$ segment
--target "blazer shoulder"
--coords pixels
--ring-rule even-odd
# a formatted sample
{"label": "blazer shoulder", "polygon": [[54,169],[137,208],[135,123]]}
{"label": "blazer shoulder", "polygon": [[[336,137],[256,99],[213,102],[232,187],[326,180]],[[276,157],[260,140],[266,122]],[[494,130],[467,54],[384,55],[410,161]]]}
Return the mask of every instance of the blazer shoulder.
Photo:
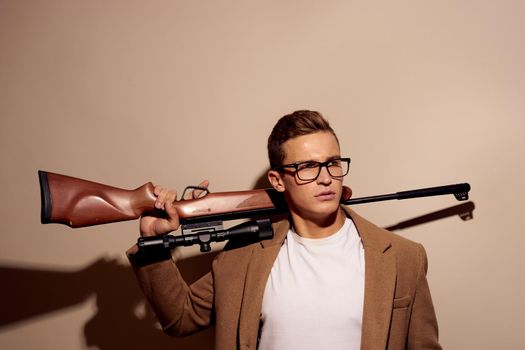
{"label": "blazer shoulder", "polygon": [[409,251],[420,252],[423,247],[421,243],[411,240],[396,233],[380,228],[380,229],[384,234],[389,236],[392,243],[393,247],[400,250]]}
{"label": "blazer shoulder", "polygon": [[383,237],[391,242],[389,249],[396,257],[396,263],[399,275],[407,274],[413,276],[418,280],[421,276],[426,274],[428,267],[426,251],[422,244],[399,235],[390,231],[378,227],[378,230],[376,234],[385,236]]}

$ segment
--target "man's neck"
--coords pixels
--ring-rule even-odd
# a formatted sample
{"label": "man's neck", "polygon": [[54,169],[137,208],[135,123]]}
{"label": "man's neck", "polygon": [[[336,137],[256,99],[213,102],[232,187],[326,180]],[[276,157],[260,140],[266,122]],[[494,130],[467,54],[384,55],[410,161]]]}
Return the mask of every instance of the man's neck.
{"label": "man's neck", "polygon": [[322,238],[327,237],[339,231],[344,224],[346,216],[342,209],[340,208],[332,215],[318,219],[307,219],[298,215],[297,213],[292,212],[291,215],[295,232],[300,236],[307,238]]}

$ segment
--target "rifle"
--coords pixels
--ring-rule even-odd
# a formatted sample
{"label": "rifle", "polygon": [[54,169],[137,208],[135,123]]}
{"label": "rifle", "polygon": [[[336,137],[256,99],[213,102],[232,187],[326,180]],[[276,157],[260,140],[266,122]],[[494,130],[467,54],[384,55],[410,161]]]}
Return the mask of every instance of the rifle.
{"label": "rifle", "polygon": [[[250,234],[258,235],[259,240],[273,237],[270,220],[266,218],[288,213],[288,207],[283,195],[273,189],[261,189],[215,193],[211,193],[207,190],[202,198],[176,201],[174,205],[181,223],[182,236],[175,237],[171,236],[149,237],[139,239],[139,248],[145,249],[149,246],[159,245],[169,248],[180,245],[191,245],[197,243],[201,245],[201,251],[209,251],[209,242],[225,240],[235,236]],[[155,197],[153,184],[149,182],[133,190],[127,190],[69,176],[38,170],[41,195],[41,220],[42,224],[59,223],[75,228],[136,219],[145,214],[164,215],[154,207]],[[450,194],[454,194],[457,200],[467,200],[471,186],[466,183],[399,192],[390,194],[351,199],[352,190],[344,185],[341,204],[349,205],[396,199],[405,199]],[[245,223],[228,230],[223,230],[223,221],[239,219],[257,219],[253,222]],[[185,191],[193,187],[187,187]]]}

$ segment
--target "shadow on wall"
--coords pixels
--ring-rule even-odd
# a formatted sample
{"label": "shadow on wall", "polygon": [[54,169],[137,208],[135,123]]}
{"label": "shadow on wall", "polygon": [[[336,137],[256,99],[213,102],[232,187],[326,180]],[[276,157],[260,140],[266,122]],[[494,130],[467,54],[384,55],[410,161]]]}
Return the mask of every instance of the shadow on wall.
{"label": "shadow on wall", "polygon": [[[100,259],[78,271],[43,270],[37,267],[33,268],[12,266],[0,266],[0,279],[2,283],[0,290],[0,299],[7,301],[0,315],[0,330],[5,327],[29,321],[33,318],[77,306],[95,295],[97,309],[92,318],[86,321],[83,331],[86,345],[103,350],[138,349],[214,349],[214,327],[184,338],[172,338],[163,333],[153,312],[147,303],[138,285],[130,265],[124,265],[115,260]],[[216,253],[209,253],[178,261],[177,265],[186,281],[190,284],[208,272]],[[271,188],[264,171],[253,188]]]}
{"label": "shadow on wall", "polygon": [[[141,350],[149,348],[156,349],[214,349],[214,337],[213,328],[190,336],[176,339],[163,334],[153,313],[147,304],[137,283],[132,269],[113,260],[100,259],[80,271],[71,272],[53,271],[2,266],[0,270],[0,278],[3,282],[0,291],[1,300],[8,301],[0,314],[0,328],[9,325],[51,312],[74,306],[81,303],[94,294],[96,297],[97,313],[85,323],[84,330],[86,345],[104,350],[133,349]],[[215,254],[212,253],[186,259],[177,263],[185,280],[191,283],[209,271]]]}

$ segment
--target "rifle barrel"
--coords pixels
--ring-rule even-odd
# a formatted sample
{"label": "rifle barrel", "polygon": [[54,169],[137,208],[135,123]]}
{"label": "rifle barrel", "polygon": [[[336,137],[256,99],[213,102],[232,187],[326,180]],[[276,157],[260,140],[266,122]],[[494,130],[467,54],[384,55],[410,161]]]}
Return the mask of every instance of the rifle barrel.
{"label": "rifle barrel", "polygon": [[433,187],[399,192],[389,194],[370,196],[352,199],[343,202],[343,204],[348,205],[360,204],[374,202],[390,200],[396,199],[399,200],[432,196],[452,194],[460,201],[468,199],[468,193],[471,187],[468,183],[460,183],[462,184],[457,184]]}

